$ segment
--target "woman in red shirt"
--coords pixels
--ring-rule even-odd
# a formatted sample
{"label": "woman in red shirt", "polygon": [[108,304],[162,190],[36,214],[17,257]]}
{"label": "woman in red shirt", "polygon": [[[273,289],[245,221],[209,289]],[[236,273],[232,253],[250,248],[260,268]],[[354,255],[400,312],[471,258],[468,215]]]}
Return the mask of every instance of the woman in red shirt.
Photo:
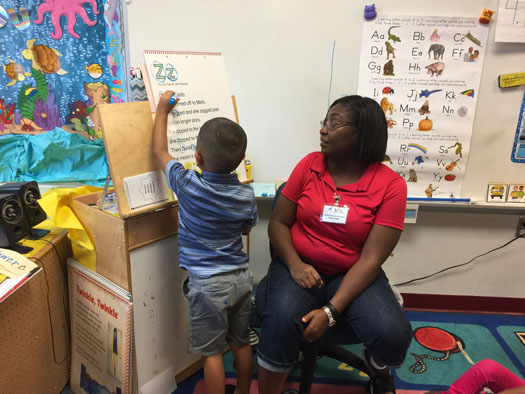
{"label": "woman in red shirt", "polygon": [[328,327],[340,321],[347,325],[349,338],[365,345],[365,360],[371,372],[368,389],[375,394],[396,393],[390,368],[399,367],[403,362],[412,337],[412,330],[397,300],[381,267],[396,245],[403,229],[406,200],[406,183],[399,175],[381,163],[385,154],[388,135],[385,116],[379,104],[372,99],[354,95],[335,100],[321,124],[320,137],[321,152],[314,152],[302,159],[294,169],[275,206],[269,225],[269,237],[276,254],[269,268],[267,302],[258,349],[259,375],[259,390],[261,394],[280,393],[290,371],[294,366],[299,344],[302,340],[313,341],[318,340]]}

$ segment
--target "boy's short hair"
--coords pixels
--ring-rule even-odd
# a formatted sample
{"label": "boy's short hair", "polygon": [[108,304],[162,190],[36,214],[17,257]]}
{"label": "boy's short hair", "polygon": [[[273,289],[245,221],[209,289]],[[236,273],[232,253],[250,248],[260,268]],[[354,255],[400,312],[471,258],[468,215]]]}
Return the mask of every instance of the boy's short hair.
{"label": "boy's short hair", "polygon": [[224,117],[218,117],[209,120],[203,124],[199,132],[197,140],[197,148],[203,155],[206,165],[206,169],[211,172],[222,173],[230,173],[236,169],[244,157],[247,144],[247,138],[245,133],[241,126],[234,122]]}

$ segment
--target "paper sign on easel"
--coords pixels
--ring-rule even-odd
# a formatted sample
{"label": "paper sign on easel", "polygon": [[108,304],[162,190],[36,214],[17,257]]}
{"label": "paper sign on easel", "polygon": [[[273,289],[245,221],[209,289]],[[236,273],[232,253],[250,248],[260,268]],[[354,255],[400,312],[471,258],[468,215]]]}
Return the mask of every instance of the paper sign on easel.
{"label": "paper sign on easel", "polygon": [[[194,155],[199,130],[206,121],[216,117],[224,117],[236,122],[236,116],[223,58],[221,54],[216,52],[186,52],[145,50],[144,54],[145,64],[143,74],[152,112],[156,112],[158,101],[162,93],[171,89],[179,95],[180,100],[168,120],[168,152],[187,169],[193,169],[198,170]],[[236,171],[242,181],[247,179],[246,172],[243,161]]]}
{"label": "paper sign on easel", "polygon": [[124,178],[124,184],[130,208],[132,210],[157,203],[170,200],[171,191],[167,187],[165,180],[161,171],[155,171],[131,177]]}

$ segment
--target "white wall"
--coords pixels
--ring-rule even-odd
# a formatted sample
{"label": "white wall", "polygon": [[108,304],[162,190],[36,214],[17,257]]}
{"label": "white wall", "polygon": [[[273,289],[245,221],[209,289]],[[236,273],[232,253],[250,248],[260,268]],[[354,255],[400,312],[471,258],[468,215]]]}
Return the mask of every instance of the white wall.
{"label": "white wall", "polygon": [[[424,209],[419,211],[417,224],[407,224],[400,241],[394,252],[394,256],[387,260],[384,266],[392,284],[400,283],[412,279],[428,275],[450,266],[465,263],[477,256],[502,245],[514,238],[517,224],[518,214],[484,210],[474,211],[457,209],[428,211]],[[432,278],[415,283],[398,287],[401,292],[412,293],[466,295],[525,298],[524,286],[525,278],[525,238],[515,241],[506,247],[475,260],[466,266],[451,270]]]}

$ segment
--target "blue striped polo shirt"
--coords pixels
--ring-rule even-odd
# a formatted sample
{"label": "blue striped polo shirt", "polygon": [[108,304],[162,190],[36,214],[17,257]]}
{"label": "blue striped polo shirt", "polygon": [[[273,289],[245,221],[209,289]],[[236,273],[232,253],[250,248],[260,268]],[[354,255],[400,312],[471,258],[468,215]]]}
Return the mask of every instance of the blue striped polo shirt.
{"label": "blue striped polo shirt", "polygon": [[179,263],[181,267],[186,269],[192,274],[199,277],[205,277],[248,267],[249,258],[242,250],[242,242],[241,233],[243,228],[256,226],[258,220],[256,203],[254,193],[251,187],[240,182],[236,174],[220,174],[204,171],[200,174],[194,170],[186,170],[181,163],[173,160],[166,165],[166,174],[169,186],[175,193],[179,201],[178,213],[179,217],[178,237],[179,251]]}

